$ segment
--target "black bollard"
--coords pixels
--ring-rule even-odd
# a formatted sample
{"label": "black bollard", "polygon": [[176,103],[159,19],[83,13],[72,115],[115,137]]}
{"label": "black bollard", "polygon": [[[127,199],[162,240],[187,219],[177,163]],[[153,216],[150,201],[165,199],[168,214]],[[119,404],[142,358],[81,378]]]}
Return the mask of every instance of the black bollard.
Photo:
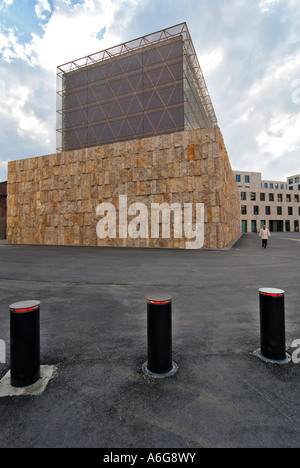
{"label": "black bollard", "polygon": [[264,360],[276,363],[286,363],[290,361],[290,357],[286,352],[285,325],[285,312],[284,297],[285,293],[282,289],[266,288],[260,288],[259,293],[260,321],[260,329],[261,333],[260,342],[261,346],[258,352],[258,356]]}
{"label": "black bollard", "polygon": [[154,377],[166,377],[175,374],[178,368],[172,359],[172,298],[168,296],[161,296],[156,295],[147,297],[147,332],[148,360],[143,365],[144,372]]}
{"label": "black bollard", "polygon": [[15,387],[24,387],[35,383],[40,377],[40,301],[24,301],[10,305],[10,335],[11,385]]}

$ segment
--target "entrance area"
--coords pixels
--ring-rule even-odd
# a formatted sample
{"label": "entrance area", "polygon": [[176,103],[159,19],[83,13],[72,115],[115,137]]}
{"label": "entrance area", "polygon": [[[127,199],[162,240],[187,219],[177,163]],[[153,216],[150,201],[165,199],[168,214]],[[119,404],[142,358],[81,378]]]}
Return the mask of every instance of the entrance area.
{"label": "entrance area", "polygon": [[269,223],[269,228],[270,232],[284,232],[284,228],[283,221],[281,220],[270,220]]}
{"label": "entrance area", "polygon": [[247,222],[246,220],[242,220],[242,233],[247,233]]}

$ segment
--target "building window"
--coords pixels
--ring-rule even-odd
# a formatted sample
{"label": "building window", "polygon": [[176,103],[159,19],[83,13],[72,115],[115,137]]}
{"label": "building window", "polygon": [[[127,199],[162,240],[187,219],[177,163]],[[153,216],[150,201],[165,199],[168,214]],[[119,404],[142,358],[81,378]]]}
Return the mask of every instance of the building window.
{"label": "building window", "polygon": [[247,215],[247,206],[246,205],[242,205],[241,208],[241,214],[243,215]]}
{"label": "building window", "polygon": [[270,188],[273,189],[273,183],[270,183]]}
{"label": "building window", "polygon": [[283,197],[282,194],[278,194],[277,196],[278,200],[278,202],[282,202],[283,201]]}
{"label": "building window", "polygon": [[293,184],[293,178],[289,178],[291,179],[288,179],[288,183],[291,184]]}
{"label": "building window", "polygon": [[299,203],[299,195],[295,195],[295,202],[298,203]]}
{"label": "building window", "polygon": [[251,201],[255,201],[256,199],[256,193],[255,192],[251,192],[250,195],[250,197]]}
{"label": "building window", "polygon": [[299,183],[299,177],[295,177],[295,181],[293,182],[298,183]]}
{"label": "building window", "polygon": [[265,193],[260,193],[260,201],[265,201]]}
{"label": "building window", "polygon": [[283,207],[279,206],[277,208],[277,215],[282,215],[282,208]]}
{"label": "building window", "polygon": [[293,207],[288,207],[288,215],[293,215]]}
{"label": "building window", "polygon": [[264,183],[264,188],[268,188],[268,183]]}
{"label": "building window", "polygon": [[241,192],[241,200],[246,200],[247,199],[246,192]]}
{"label": "building window", "polygon": [[259,206],[256,206],[256,204],[253,208],[253,214],[255,215],[259,215]]}
{"label": "building window", "polygon": [[281,184],[280,187],[282,189],[284,189],[284,184]]}
{"label": "building window", "polygon": [[237,174],[236,175],[236,182],[240,182],[241,180],[241,176]]}
{"label": "building window", "polygon": [[269,201],[273,202],[274,200],[274,195],[275,194],[271,193],[269,195]]}
{"label": "building window", "polygon": [[249,175],[245,175],[245,183],[250,183],[250,176]]}
{"label": "building window", "polygon": [[286,195],[286,200],[287,202],[291,202],[291,195],[289,194]]}
{"label": "building window", "polygon": [[270,215],[271,213],[271,207],[270,206],[266,206],[265,209],[265,211],[266,215]]}

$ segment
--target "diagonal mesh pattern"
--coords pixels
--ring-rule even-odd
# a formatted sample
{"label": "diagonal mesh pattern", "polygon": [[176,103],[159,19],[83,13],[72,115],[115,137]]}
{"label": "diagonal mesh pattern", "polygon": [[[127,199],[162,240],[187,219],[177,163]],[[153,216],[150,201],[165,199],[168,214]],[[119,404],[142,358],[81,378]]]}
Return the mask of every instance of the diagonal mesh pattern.
{"label": "diagonal mesh pattern", "polygon": [[83,148],[132,139],[216,125],[216,118],[186,25],[186,23],[152,34],[58,67],[57,116],[57,151],[62,151]]}

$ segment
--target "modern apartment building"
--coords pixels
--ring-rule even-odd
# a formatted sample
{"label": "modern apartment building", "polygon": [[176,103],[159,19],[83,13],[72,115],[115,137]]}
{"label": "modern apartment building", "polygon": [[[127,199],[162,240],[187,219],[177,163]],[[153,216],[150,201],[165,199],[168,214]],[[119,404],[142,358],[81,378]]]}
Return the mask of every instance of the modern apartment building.
{"label": "modern apartment building", "polygon": [[300,174],[299,174],[292,176],[288,177],[287,182],[288,182],[288,186],[289,190],[291,190],[300,191]]}
{"label": "modern apartment building", "polygon": [[300,219],[300,174],[291,176],[285,181],[262,180],[261,173],[257,172],[234,171],[237,184],[240,192],[241,202],[241,228],[242,232],[256,232],[265,224],[271,232],[290,232],[299,231]]}

